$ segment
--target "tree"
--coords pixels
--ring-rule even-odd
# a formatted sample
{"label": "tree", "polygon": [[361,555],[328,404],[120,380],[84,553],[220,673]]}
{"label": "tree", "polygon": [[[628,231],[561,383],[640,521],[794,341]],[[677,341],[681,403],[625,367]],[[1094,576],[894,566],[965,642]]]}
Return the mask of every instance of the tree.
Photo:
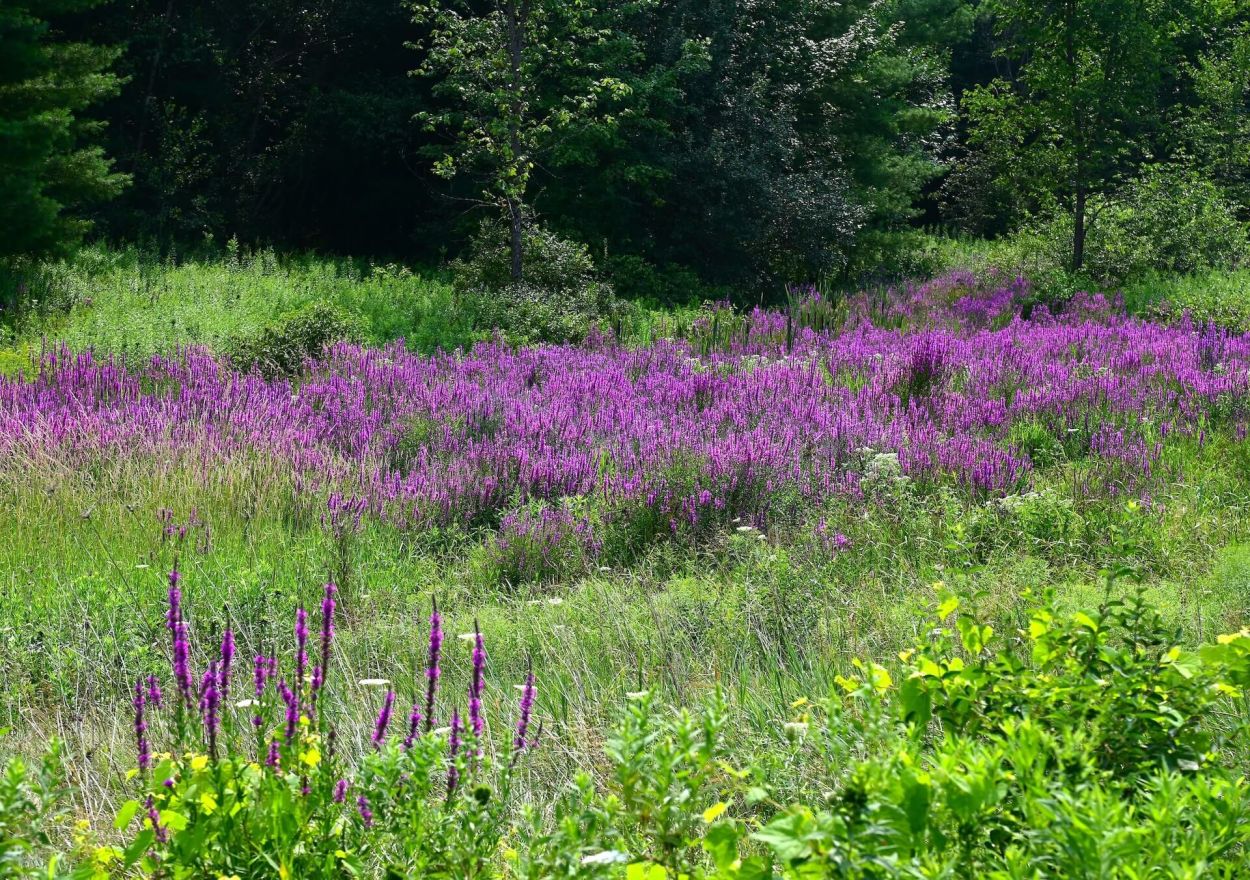
{"label": "tree", "polygon": [[629,87],[628,102],[614,114],[611,131],[583,125],[539,172],[543,182],[537,200],[545,215],[601,250],[643,260],[658,267],[691,266],[707,281],[752,292],[781,291],[781,283],[846,269],[849,256],[866,236],[906,223],[923,186],[939,172],[944,127],[955,115],[946,80],[946,46],[965,32],[970,22],[964,0],[670,0],[661,4],[625,4],[612,22],[613,40],[595,49],[613,53],[601,62]]}
{"label": "tree", "polygon": [[0,258],[53,254],[65,251],[79,241],[90,224],[78,213],[83,206],[117,195],[127,178],[114,172],[101,147],[90,144],[102,126],[79,115],[86,107],[118,91],[118,79],[108,70],[118,56],[118,50],[63,39],[50,22],[54,16],[85,10],[96,0],[6,0],[0,7]]}
{"label": "tree", "polygon": [[1243,216],[1250,216],[1250,23],[1232,21],[1231,26],[1218,34],[1213,46],[1206,50],[1188,70],[1193,84],[1194,95],[1179,131],[1181,136],[1181,149],[1202,172],[1227,191],[1237,201]]}
{"label": "tree", "polygon": [[453,141],[436,162],[436,171],[448,179],[465,170],[480,174],[486,181],[482,199],[499,207],[509,221],[512,282],[523,280],[523,244],[530,184],[536,164],[571,130],[600,113],[603,99],[622,94],[624,85],[614,77],[602,75],[588,60],[589,48],[604,41],[608,35],[595,24],[600,10],[585,0],[492,0],[488,2],[439,1],[414,5],[415,20],[431,29],[428,39],[417,47],[427,52],[418,72],[438,78],[435,94],[449,100],[449,108],[418,114],[430,129],[449,133]]}
{"label": "tree", "polygon": [[1168,72],[1178,68],[1187,36],[1212,20],[1220,3],[1204,0],[986,0],[982,8],[992,16],[1001,59],[1017,68],[1015,73],[969,91],[963,104],[970,122],[969,144],[997,160],[998,177],[1011,179],[1017,192],[1037,200],[1042,208],[1056,207],[1072,217],[1071,267],[1079,271],[1084,264],[1090,198],[1107,192],[1138,169],[1156,147],[1169,116]]}

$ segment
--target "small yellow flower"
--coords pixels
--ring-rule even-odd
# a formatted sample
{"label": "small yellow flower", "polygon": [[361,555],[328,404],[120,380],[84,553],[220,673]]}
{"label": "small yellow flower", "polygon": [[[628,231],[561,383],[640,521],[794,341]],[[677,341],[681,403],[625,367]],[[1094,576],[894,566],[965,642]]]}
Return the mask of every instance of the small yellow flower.
{"label": "small yellow flower", "polygon": [[702,816],[705,823],[712,823],[726,811],[728,805],[724,802],[718,802],[705,810]]}
{"label": "small yellow flower", "polygon": [[204,769],[208,763],[208,757],[204,755],[196,755],[191,758],[190,764],[192,771],[199,771]]}

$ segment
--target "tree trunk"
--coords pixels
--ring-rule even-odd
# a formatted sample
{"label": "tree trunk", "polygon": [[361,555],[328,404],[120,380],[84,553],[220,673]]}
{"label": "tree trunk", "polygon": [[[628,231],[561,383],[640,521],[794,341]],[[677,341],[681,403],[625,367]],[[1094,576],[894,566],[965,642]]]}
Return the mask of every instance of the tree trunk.
{"label": "tree trunk", "polygon": [[511,232],[511,277],[514,284],[518,284],[522,281],[523,275],[522,269],[523,247],[523,221],[522,206],[514,199],[509,199],[508,206],[510,216]]}
{"label": "tree trunk", "polygon": [[[510,79],[509,89],[512,99],[509,123],[509,137],[513,163],[521,163],[520,115],[522,111],[521,71],[523,45],[524,11],[518,8],[518,0],[507,0],[506,15],[509,47]],[[512,192],[507,199],[511,228],[511,276],[514,284],[520,284],[523,278],[523,206],[519,196]]]}
{"label": "tree trunk", "polygon": [[1074,204],[1074,227],[1072,261],[1072,268],[1074,272],[1079,272],[1083,266],[1086,236],[1087,232],[1086,225],[1086,192],[1084,187],[1078,186],[1076,190]]}

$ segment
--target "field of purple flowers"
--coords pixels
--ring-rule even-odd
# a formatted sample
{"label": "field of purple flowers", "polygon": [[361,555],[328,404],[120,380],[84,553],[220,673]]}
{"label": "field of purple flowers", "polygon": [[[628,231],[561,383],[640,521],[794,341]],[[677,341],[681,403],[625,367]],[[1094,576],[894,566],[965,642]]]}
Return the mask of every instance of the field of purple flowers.
{"label": "field of purple flowers", "polygon": [[[1062,461],[1087,463],[1084,490],[1148,497],[1157,482],[1183,479],[1163,453],[1173,436],[1204,443],[1209,433],[1228,430],[1244,441],[1250,416],[1250,338],[1187,323],[1165,326],[1126,317],[1102,297],[1085,297],[1053,315],[1041,306],[1020,317],[1030,292],[1023,282],[985,291],[956,274],[913,290],[912,296],[879,309],[866,297],[830,305],[817,297],[802,304],[807,314],[830,312],[828,329],[815,330],[783,312],[705,316],[681,339],[628,348],[605,337],[585,347],[555,346],[512,351],[499,343],[430,358],[407,354],[399,343],[379,350],[340,344],[295,383],[235,373],[201,350],[132,364],[86,352],[52,351],[30,379],[0,380],[0,457],[50,461],[75,469],[115,457],[153,461],[190,456],[206,473],[240,455],[257,455],[282,464],[301,493],[334,516],[372,516],[403,529],[498,526],[504,539],[553,539],[547,532],[564,529],[593,556],[615,528],[635,543],[732,522],[764,527],[780,511],[833,497],[862,498],[873,462],[889,456],[899,476],[921,485],[949,485],[978,498],[1027,492],[1038,468]],[[522,509],[537,502],[559,509],[557,514],[527,515]]]}
{"label": "field of purple flowers", "polygon": [[[780,723],[794,706],[863,673],[873,694],[882,678],[853,658],[894,655],[914,639],[915,611],[938,588],[986,597],[977,612],[1008,634],[1022,625],[1029,591],[1055,587],[1061,603],[1106,600],[1112,580],[1138,580],[1171,625],[1200,640],[1245,626],[1250,570],[1250,337],[1181,319],[1166,325],[1129,316],[1115,299],[1089,294],[1050,309],[1022,279],[987,285],[958,272],[901,290],[836,298],[796,289],[786,310],[741,312],[717,304],[645,341],[604,331],[582,345],[512,348],[500,340],[430,357],[404,349],[336,344],[291,380],[235,371],[205,348],[142,360],[52,346],[20,376],[0,379],[0,514],[10,526],[0,550],[0,720],[17,752],[36,755],[52,736],[64,741],[79,811],[109,817],[126,797],[135,739],[177,741],[205,724],[249,730],[253,712],[227,700],[222,664],[279,653],[294,615],[299,656],[312,650],[305,608],[324,601],[316,585],[337,582],[336,686],[317,711],[335,717],[340,767],[376,751],[361,821],[406,771],[405,749],[376,742],[397,700],[420,711],[433,665],[423,632],[431,593],[443,608],[445,689],[471,697],[457,717],[504,731],[531,712],[546,732],[516,784],[523,799],[582,783],[577,768],[598,769],[606,729],[623,694],[646,692],[657,706],[725,699],[737,714],[722,734],[729,750],[774,771],[756,746],[807,728]],[[297,788],[330,731],[240,741],[239,774],[273,742],[301,744],[277,756]],[[308,666],[259,691],[278,723],[299,725],[299,699],[316,699],[320,683]],[[806,797],[820,784],[787,763],[767,783],[776,796]],[[174,713],[147,710],[161,701],[134,689],[173,664]],[[318,770],[317,810],[338,811],[337,782]],[[176,618],[168,627],[168,571],[183,571]],[[435,734],[419,752],[435,766],[446,743]],[[209,778],[201,765],[180,770],[193,789]],[[482,682],[481,640],[491,646],[489,682]],[[279,811],[289,792],[265,788]]]}

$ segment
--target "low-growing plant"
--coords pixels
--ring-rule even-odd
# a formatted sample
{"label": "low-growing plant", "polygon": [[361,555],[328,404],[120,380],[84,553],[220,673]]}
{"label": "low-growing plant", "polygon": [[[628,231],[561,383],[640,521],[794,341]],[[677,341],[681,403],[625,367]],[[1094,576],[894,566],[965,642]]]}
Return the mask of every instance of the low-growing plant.
{"label": "low-growing plant", "polygon": [[509,244],[504,230],[497,223],[483,222],[465,258],[452,263],[453,285],[478,328],[501,331],[510,342],[520,345],[548,342],[583,342],[596,328],[608,332],[619,323],[623,307],[616,299],[610,284],[601,278],[585,245],[563,239],[539,225],[529,225],[524,232],[525,264],[523,280],[517,283],[511,277]]}
{"label": "low-growing plant", "polygon": [[320,357],[329,345],[339,342],[361,340],[364,330],[360,320],[333,304],[322,302],[313,302],[285,315],[255,334],[228,341],[224,352],[234,368],[245,372],[254,369],[269,377],[293,377],[301,371],[307,361]]}
{"label": "low-growing plant", "polygon": [[[294,655],[286,660],[258,654],[247,669],[240,666],[232,630],[227,626],[218,652],[200,675],[195,674],[177,567],[171,573],[166,626],[172,658],[172,684],[150,675],[134,683],[132,705],[138,768],[130,775],[138,795],[121,806],[114,824],[126,842],[97,849],[94,862],[109,869],[100,876],[231,877],[330,878],[381,869],[389,876],[486,877],[510,802],[510,780],[520,761],[541,739],[542,725],[534,720],[536,685],[532,669],[521,688],[519,714],[503,749],[489,749],[483,699],[486,652],[481,632],[474,632],[468,699],[448,715],[437,700],[444,661],[442,618],[436,606],[430,617],[425,692],[415,694],[409,711],[396,714],[396,693],[387,679],[365,681],[384,693],[365,755],[352,764],[341,743],[329,699],[336,630],[337,588],[329,583],[324,590],[319,632],[311,632],[303,607],[296,612]],[[172,743],[166,751],[153,746],[153,716],[161,716]]]}

